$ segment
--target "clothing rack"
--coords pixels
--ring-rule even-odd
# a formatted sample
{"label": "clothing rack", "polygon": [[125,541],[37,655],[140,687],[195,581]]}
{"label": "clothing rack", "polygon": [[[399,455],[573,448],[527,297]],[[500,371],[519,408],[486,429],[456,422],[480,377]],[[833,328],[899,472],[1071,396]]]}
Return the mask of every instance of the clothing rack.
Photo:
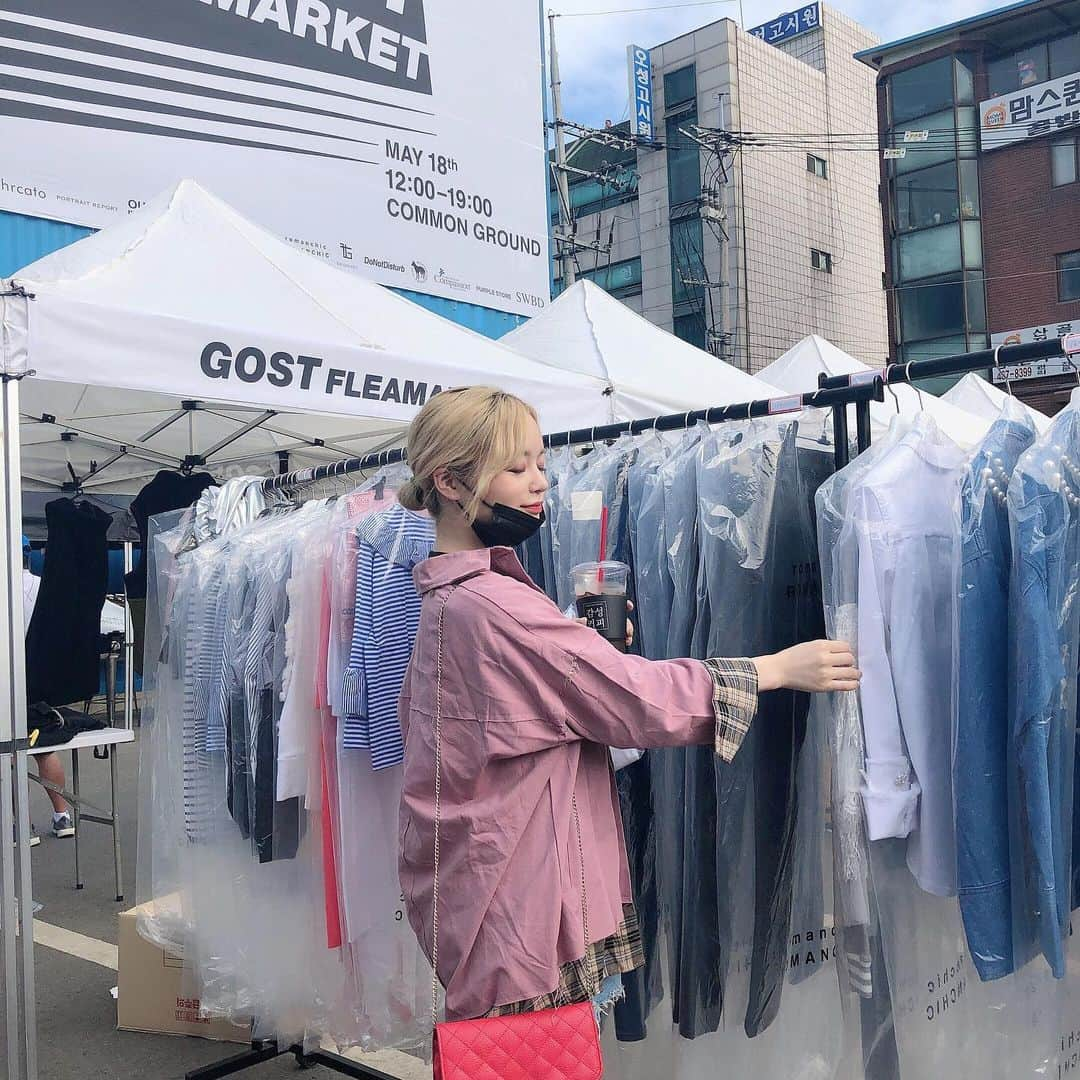
{"label": "clothing rack", "polygon": [[[602,425],[546,435],[543,441],[546,448],[580,445],[616,439],[625,434],[635,435],[650,431],[674,431],[687,429],[699,422],[712,424],[796,413],[805,408],[838,408],[884,400],[884,385],[875,369],[872,378],[862,379],[859,383],[838,388],[824,388],[814,391],[643,419]],[[361,457],[340,460],[326,465],[307,468],[268,478],[260,484],[263,492],[287,490],[306,484],[359,472],[366,472],[406,461],[406,453],[403,447]]]}
{"label": "clothing rack", "polygon": [[[830,408],[833,412],[834,450],[837,469],[844,467],[850,458],[847,408],[856,407],[856,443],[860,453],[870,446],[870,401],[885,401],[885,388],[892,384],[909,383],[927,378],[960,374],[1064,355],[1075,370],[1071,355],[1080,353],[1080,334],[1066,339],[1021,344],[884,367],[844,376],[821,376],[815,391],[546,435],[543,444],[548,448],[588,444],[651,431],[683,431],[702,421],[711,424],[798,413],[805,408]],[[256,1041],[244,1052],[186,1074],[186,1080],[220,1080],[257,1064],[292,1053],[302,1068],[319,1064],[341,1075],[378,1080],[394,1080],[387,1074],[330,1052],[318,1050],[308,1055],[299,1045],[281,1047],[274,1041]],[[400,448],[278,475],[262,481],[262,491],[285,491],[313,482],[381,468],[407,460],[405,450]]]}
{"label": "clothing rack", "polygon": [[[1064,356],[1077,377],[1080,387],[1080,369],[1071,357],[1080,355],[1080,335],[1072,334],[1067,337],[1005,346],[936,358],[887,365],[880,369],[839,376],[818,376],[821,389],[836,390],[855,387],[872,379],[879,379],[884,387],[897,384],[910,384],[924,379],[965,374],[991,369],[998,370],[1020,363]],[[834,430],[838,467],[846,464],[848,443],[846,409],[834,409]],[[870,445],[870,418],[868,401],[855,402],[858,433],[858,451],[863,452]],[[845,453],[841,462],[841,446]]]}

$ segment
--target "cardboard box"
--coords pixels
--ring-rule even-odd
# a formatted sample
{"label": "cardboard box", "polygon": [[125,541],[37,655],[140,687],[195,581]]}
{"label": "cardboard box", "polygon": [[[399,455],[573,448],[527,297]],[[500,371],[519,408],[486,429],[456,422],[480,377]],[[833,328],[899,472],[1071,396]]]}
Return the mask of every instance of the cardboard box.
{"label": "cardboard box", "polygon": [[117,1027],[121,1030],[192,1036],[218,1041],[250,1043],[250,1025],[239,1025],[226,1020],[201,1017],[199,999],[185,995],[185,966],[183,956],[147,941],[138,934],[137,923],[140,912],[153,907],[153,902],[121,913],[119,919]]}

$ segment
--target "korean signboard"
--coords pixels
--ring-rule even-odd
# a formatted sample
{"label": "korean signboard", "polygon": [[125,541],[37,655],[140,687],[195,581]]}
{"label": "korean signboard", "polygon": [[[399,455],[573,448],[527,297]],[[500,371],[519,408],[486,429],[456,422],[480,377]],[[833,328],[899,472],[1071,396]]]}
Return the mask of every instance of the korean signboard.
{"label": "korean signboard", "polygon": [[[1067,320],[1062,322],[1027,328],[1022,330],[991,334],[991,346],[1023,344],[1051,340],[1080,332],[1080,320]],[[1019,380],[1045,377],[1072,373],[1073,369],[1064,356],[1012,365],[993,371],[993,382],[1003,383],[1007,380]]]}
{"label": "korean signboard", "polygon": [[748,32],[769,44],[776,44],[820,27],[820,7],[817,2],[789,12],[784,13],[767,23],[751,28]]}
{"label": "korean signboard", "polygon": [[193,178],[257,223],[340,269],[389,285],[510,312],[533,315],[550,297],[539,3],[493,0],[147,0],[0,0],[0,32],[5,44],[4,94],[0,98],[0,209],[93,227],[108,226],[183,178]]}
{"label": "korean signboard", "polygon": [[1009,146],[1029,138],[1080,128],[1080,72],[1038,84],[1024,87],[1008,94],[980,103],[981,148],[985,152]]}
{"label": "korean signboard", "polygon": [[647,139],[652,139],[654,135],[651,60],[650,51],[635,45],[629,45],[628,52],[629,95],[632,133]]}

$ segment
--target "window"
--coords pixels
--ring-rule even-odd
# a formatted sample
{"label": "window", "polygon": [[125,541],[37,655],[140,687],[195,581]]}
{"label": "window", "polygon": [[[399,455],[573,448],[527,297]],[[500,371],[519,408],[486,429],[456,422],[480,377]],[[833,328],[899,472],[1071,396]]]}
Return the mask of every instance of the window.
{"label": "window", "polygon": [[676,315],[673,320],[673,331],[675,336],[701,349],[705,349],[706,345],[705,338],[705,321],[703,315],[699,313],[692,313],[681,315]]}
{"label": "window", "polygon": [[[591,280],[613,296],[620,299],[640,294],[642,290],[641,263],[639,257],[579,272],[576,278]],[[558,276],[555,280],[555,291],[557,295],[565,290],[564,280]]]}
{"label": "window", "polygon": [[950,162],[899,177],[894,181],[898,232],[907,232],[955,221],[960,217],[960,204],[956,163]]}
{"label": "window", "polygon": [[830,253],[816,249],[811,249],[811,266],[816,270],[822,271],[831,274],[833,269],[833,258]]}
{"label": "window", "polygon": [[1080,175],[1080,139],[1074,137],[1053,143],[1051,147],[1051,160],[1052,182],[1053,186],[1057,187],[1075,183]]}
{"label": "window", "polygon": [[956,90],[956,105],[971,105],[975,104],[974,89],[974,73],[977,62],[976,57],[968,52],[956,56],[955,60]]}
{"label": "window", "polygon": [[1045,81],[1049,78],[1048,50],[1045,41],[1022,48],[992,61],[987,65],[990,94],[994,97]]}
{"label": "window", "polygon": [[696,203],[701,194],[701,173],[699,148],[685,135],[681,133],[680,128],[696,120],[696,110],[690,110],[673,117],[668,117],[665,124],[670,207],[675,207],[692,202]]}
{"label": "window", "polygon": [[909,281],[952,272],[958,272],[961,268],[961,252],[960,231],[957,224],[948,224],[900,236],[897,242],[898,276],[901,281]]}
{"label": "window", "polygon": [[977,159],[965,159],[958,162],[960,181],[960,208],[961,218],[967,220],[980,218],[979,168]]}
{"label": "window", "polygon": [[674,109],[689,102],[696,103],[696,66],[692,64],[664,75],[664,104],[666,112],[670,112]]}
{"label": "window", "polygon": [[670,230],[673,304],[703,301],[705,293],[704,284],[693,284],[689,282],[704,282],[706,275],[703,259],[703,242],[702,223],[699,217],[693,216],[671,221]]}
{"label": "window", "polygon": [[949,335],[963,334],[965,326],[964,288],[962,278],[958,275],[936,282],[920,282],[918,285],[898,290],[902,335],[905,342],[933,339]]}
{"label": "window", "polygon": [[811,154],[807,154],[807,170],[817,176],[824,179],[827,178],[827,164],[826,160]]}
{"label": "window", "polygon": [[939,111],[953,104],[953,61],[951,57],[943,57],[932,62],[897,73],[890,78],[889,83],[893,124]]}
{"label": "window", "polygon": [[1080,249],[1057,256],[1057,267],[1059,286],[1059,301],[1063,302],[1080,300]]}
{"label": "window", "polygon": [[1080,30],[1069,35],[1050,42],[1049,47],[1049,78],[1054,79],[1080,72]]}
{"label": "window", "polygon": [[[897,175],[912,172],[937,164],[953,160],[956,156],[955,141],[950,136],[956,129],[955,111],[951,108],[946,111],[905,123],[894,129],[889,139],[889,145],[906,150],[905,156],[891,162]],[[906,131],[926,131],[930,133],[927,142],[905,143],[904,136]]]}

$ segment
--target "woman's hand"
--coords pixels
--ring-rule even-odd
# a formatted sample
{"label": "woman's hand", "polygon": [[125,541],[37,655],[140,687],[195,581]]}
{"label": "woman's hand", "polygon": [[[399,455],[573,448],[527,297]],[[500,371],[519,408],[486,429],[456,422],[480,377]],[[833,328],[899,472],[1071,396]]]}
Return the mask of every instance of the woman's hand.
{"label": "woman's hand", "polygon": [[759,690],[764,691],[782,688],[811,692],[852,691],[858,689],[861,673],[855,666],[855,661],[849,645],[843,642],[820,640],[797,645],[772,655],[753,659],[758,672]]}

